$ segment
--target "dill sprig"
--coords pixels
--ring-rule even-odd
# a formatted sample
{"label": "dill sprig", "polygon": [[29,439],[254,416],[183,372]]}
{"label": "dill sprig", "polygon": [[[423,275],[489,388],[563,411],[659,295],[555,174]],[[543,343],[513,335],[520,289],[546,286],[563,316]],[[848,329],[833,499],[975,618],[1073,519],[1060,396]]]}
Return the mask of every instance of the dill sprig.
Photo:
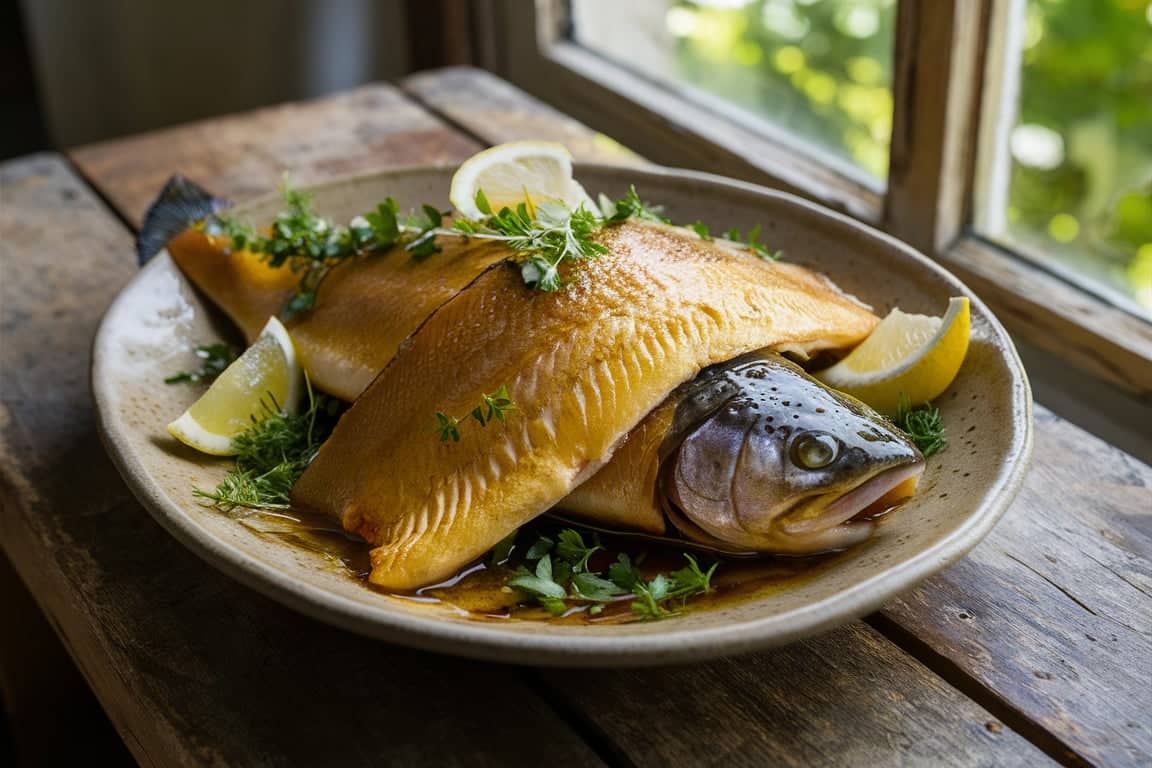
{"label": "dill sprig", "polygon": [[195,349],[195,354],[202,362],[200,370],[180,372],[164,379],[165,384],[176,384],[180,383],[195,384],[208,384],[214,381],[228,366],[236,357],[236,351],[228,345],[223,343],[215,343],[204,345],[198,345]]}
{"label": "dill sprig", "polygon": [[[574,607],[585,606],[591,615],[602,613],[605,604],[630,599],[632,612],[645,619],[660,619],[677,613],[689,598],[713,591],[711,581],[719,563],[704,570],[692,555],[683,552],[687,565],[668,574],[658,573],[651,579],[645,579],[629,556],[622,552],[606,570],[593,570],[590,565],[591,556],[604,549],[595,533],[587,543],[579,531],[569,528],[560,531],[556,538],[541,534],[527,548],[520,564],[505,585],[520,592],[525,599],[539,604],[554,615],[561,615]],[[514,534],[499,544],[501,563],[509,559],[514,547]]]}
{"label": "dill sprig", "polygon": [[947,446],[946,432],[939,409],[929,403],[914,409],[907,395],[901,391],[898,400],[897,413],[893,423],[906,433],[926,458],[944,450]]}
{"label": "dill sprig", "polygon": [[207,500],[222,511],[230,512],[238,507],[249,508],[282,509],[289,506],[291,488],[310,463],[334,426],[344,404],[335,398],[314,391],[308,383],[308,408],[300,414],[287,414],[271,395],[261,401],[262,414],[252,416],[252,426],[234,439],[233,444],[237,451],[235,468],[213,491],[194,489],[194,495]]}

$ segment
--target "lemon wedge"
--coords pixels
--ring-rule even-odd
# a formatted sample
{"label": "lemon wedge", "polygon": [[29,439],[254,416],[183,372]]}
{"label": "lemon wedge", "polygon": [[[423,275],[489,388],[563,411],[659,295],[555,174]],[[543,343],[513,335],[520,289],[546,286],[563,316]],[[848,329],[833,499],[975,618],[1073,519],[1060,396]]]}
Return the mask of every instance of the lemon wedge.
{"label": "lemon wedge", "polygon": [[464,217],[475,220],[486,217],[476,204],[477,191],[482,190],[494,213],[504,207],[514,208],[521,202],[556,202],[573,209],[584,203],[596,209],[583,187],[573,179],[572,156],[564,146],[558,143],[534,141],[517,141],[498,145],[477,153],[463,163],[452,178],[449,197],[454,208]]}
{"label": "lemon wedge", "polygon": [[933,400],[945,391],[957,375],[968,350],[970,331],[970,310],[968,297],[951,297],[944,317],[908,314],[894,308],[876,327],[868,338],[837,364],[814,375],[822,382],[857,398],[883,413],[896,414],[901,393],[905,394],[914,406]]}
{"label": "lemon wedge", "polygon": [[206,392],[178,418],[167,426],[168,431],[181,442],[204,453],[223,456],[235,454],[232,439],[252,426],[252,417],[262,413],[272,399],[286,413],[296,413],[302,390],[302,375],[293,343],[286,329],[277,318],[272,316],[253,344],[221,373]]}

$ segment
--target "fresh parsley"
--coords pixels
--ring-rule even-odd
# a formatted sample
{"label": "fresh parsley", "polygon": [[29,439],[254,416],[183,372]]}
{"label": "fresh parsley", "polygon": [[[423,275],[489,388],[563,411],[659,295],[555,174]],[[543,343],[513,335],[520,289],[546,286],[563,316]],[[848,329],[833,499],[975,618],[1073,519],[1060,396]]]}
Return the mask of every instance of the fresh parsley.
{"label": "fresh parsley", "polygon": [[300,414],[287,414],[271,396],[262,401],[263,415],[252,417],[252,426],[234,439],[234,446],[237,450],[235,467],[214,490],[193,489],[195,495],[210,502],[220,510],[230,512],[237,508],[283,509],[289,507],[291,487],[307,467],[332,429],[345,406],[337,399],[314,391],[308,384],[308,408]]}
{"label": "fresh parsley", "polygon": [[905,432],[926,458],[944,450],[948,443],[945,429],[939,409],[930,403],[912,409],[909,397],[901,391],[898,401],[897,413],[893,423],[900,429]]}
{"label": "fresh parsley", "polygon": [[[568,528],[560,531],[557,536],[539,535],[528,545],[513,576],[507,580],[506,586],[519,591],[527,601],[537,603],[555,616],[583,606],[592,616],[601,613],[606,604],[629,600],[632,612],[642,619],[663,619],[678,612],[689,598],[713,591],[711,581],[719,563],[704,570],[692,555],[683,553],[687,566],[669,574],[659,573],[646,580],[628,554],[622,553],[605,570],[594,570],[590,563],[593,555],[605,549],[594,534],[588,542],[578,530]],[[500,544],[502,562],[508,561],[514,546],[506,540]]]}
{"label": "fresh parsley", "polygon": [[208,384],[214,381],[228,366],[236,357],[236,351],[228,345],[223,343],[214,343],[206,345],[200,345],[195,348],[195,354],[202,361],[200,369],[195,371],[178,373],[164,379],[166,384]]}
{"label": "fresh parsley", "polygon": [[[507,413],[518,408],[509,395],[506,385],[502,385],[493,394],[481,394],[481,403],[470,412],[469,416],[484,427],[494,421],[498,421],[502,424],[506,423]],[[460,438],[459,427],[461,420],[442,412],[436,412],[435,417],[437,422],[435,430],[441,442],[459,442]]]}
{"label": "fresh parsley", "polygon": [[783,251],[772,251],[764,244],[759,241],[762,230],[761,225],[757,224],[749,229],[746,239],[738,228],[731,228],[723,234],[723,238],[742,248],[749,251],[763,259],[775,261],[782,259]]}
{"label": "fresh parsley", "polygon": [[[232,248],[257,253],[270,267],[287,267],[300,276],[297,287],[282,311],[287,317],[312,309],[320,286],[331,270],[347,259],[380,253],[402,245],[417,261],[440,251],[439,237],[462,237],[503,242],[513,253],[526,286],[549,293],[565,286],[567,269],[576,263],[605,254],[606,248],[593,238],[599,230],[633,219],[670,223],[659,208],[642,200],[634,186],[617,201],[601,195],[597,206],[578,205],[573,209],[556,203],[527,201],[514,207],[493,208],[481,189],[474,199],[482,217],[476,220],[456,219],[449,228],[444,226],[444,212],[425,204],[417,212],[401,217],[397,202],[390,197],[372,211],[353,218],[347,226],[337,225],[317,214],[308,195],[285,185],[282,189],[286,209],[279,214],[266,234],[225,215],[216,213],[205,221],[202,229],[211,236],[228,237]],[[757,225],[744,240],[736,230],[725,236],[762,258],[780,258],[758,240],[760,229]],[[443,431],[452,439],[458,423],[446,418]],[[707,240],[708,228],[699,221],[690,227]]]}
{"label": "fresh parsley", "polygon": [[245,224],[222,214],[213,215],[204,222],[203,228],[207,235],[228,237],[232,248],[258,254],[265,263],[274,268],[287,267],[300,278],[297,287],[282,311],[288,317],[310,310],[314,305],[319,287],[331,270],[349,258],[387,251],[401,244],[418,260],[440,250],[435,238],[442,224],[442,212],[431,206],[423,206],[419,213],[401,217],[395,200],[388,198],[373,211],[356,217],[346,226],[336,225],[316,212],[310,196],[285,184],[281,187],[286,209],[279,214],[266,234],[261,234]]}

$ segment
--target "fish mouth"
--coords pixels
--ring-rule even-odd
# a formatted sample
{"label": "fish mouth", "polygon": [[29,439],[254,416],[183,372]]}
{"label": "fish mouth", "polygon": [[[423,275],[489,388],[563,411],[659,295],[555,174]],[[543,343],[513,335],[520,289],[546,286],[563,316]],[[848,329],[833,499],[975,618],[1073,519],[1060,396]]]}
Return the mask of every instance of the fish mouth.
{"label": "fish mouth", "polygon": [[850,521],[870,506],[907,481],[919,478],[925,468],[925,463],[921,461],[894,467],[881,472],[817,510],[811,510],[812,504],[819,504],[820,500],[804,503],[780,519],[778,525],[781,532],[788,535],[802,537],[814,535],[844,524],[857,525]]}
{"label": "fish mouth", "polygon": [[775,554],[809,555],[846,549],[867,539],[874,532],[876,523],[869,519],[858,519],[862,512],[909,481],[918,481],[926,466],[922,460],[883,470],[849,491],[824,504],[830,494],[802,501],[775,521],[769,530],[760,535],[749,531],[749,538],[741,542],[724,541],[696,524],[672,499],[664,498],[664,512],[676,528],[688,539],[734,555]]}

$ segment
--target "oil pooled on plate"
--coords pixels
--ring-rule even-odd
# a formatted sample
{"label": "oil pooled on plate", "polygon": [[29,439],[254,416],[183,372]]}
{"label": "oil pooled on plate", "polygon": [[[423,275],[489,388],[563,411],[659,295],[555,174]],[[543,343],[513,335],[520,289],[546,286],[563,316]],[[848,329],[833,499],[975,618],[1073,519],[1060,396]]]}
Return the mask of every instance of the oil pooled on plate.
{"label": "oil pooled on plate", "polygon": [[[260,512],[246,513],[238,520],[252,531],[318,555],[347,576],[389,598],[423,606],[469,620],[499,622],[528,620],[570,625],[620,624],[645,619],[632,608],[633,596],[627,595],[603,604],[598,613],[591,610],[593,603],[572,602],[570,609],[556,616],[506,585],[529,545],[543,535],[554,539],[563,528],[579,529],[586,542],[596,541],[601,547],[588,561],[589,570],[603,573],[621,552],[629,555],[645,580],[685,567],[685,551],[694,555],[705,570],[718,561],[711,592],[667,605],[671,613],[705,610],[767,597],[797,587],[833,568],[849,556],[859,554],[874,538],[850,549],[821,555],[795,556],[732,557],[695,550],[687,543],[651,541],[636,535],[592,531],[575,524],[545,516],[522,527],[508,561],[494,564],[488,557],[472,563],[447,580],[408,593],[379,590],[369,583],[369,545],[325,517],[292,511]],[[888,496],[862,511],[856,519],[882,522],[885,516],[902,505],[906,499]]]}

